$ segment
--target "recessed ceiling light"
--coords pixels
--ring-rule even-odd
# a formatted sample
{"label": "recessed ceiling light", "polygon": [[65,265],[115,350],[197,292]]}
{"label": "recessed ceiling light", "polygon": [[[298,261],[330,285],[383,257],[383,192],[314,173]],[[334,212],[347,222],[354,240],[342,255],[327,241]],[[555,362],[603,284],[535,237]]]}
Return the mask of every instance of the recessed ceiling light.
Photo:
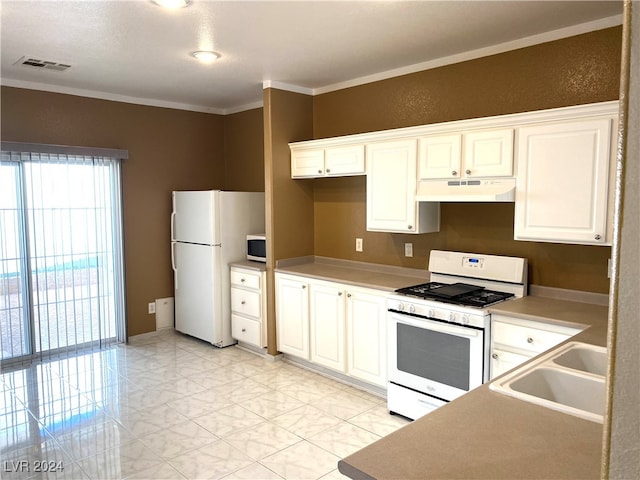
{"label": "recessed ceiling light", "polygon": [[186,7],[190,5],[192,0],[151,0],[151,2],[161,7],[169,9],[177,9]]}
{"label": "recessed ceiling light", "polygon": [[195,51],[191,53],[193,57],[204,63],[211,63],[220,58],[222,56],[218,53],[213,51]]}

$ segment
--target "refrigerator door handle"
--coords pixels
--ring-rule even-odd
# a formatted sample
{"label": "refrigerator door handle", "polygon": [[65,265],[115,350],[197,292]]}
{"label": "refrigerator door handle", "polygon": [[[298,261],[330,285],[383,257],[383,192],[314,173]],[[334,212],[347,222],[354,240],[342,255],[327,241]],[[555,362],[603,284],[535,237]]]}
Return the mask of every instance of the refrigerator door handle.
{"label": "refrigerator door handle", "polygon": [[175,242],[171,242],[171,262],[172,268],[175,274],[174,275],[174,287],[177,291],[178,287],[178,282],[177,269],[175,261]]}
{"label": "refrigerator door handle", "polygon": [[171,239],[173,241],[175,241],[174,230],[175,219],[176,213],[175,211],[172,211],[170,221]]}

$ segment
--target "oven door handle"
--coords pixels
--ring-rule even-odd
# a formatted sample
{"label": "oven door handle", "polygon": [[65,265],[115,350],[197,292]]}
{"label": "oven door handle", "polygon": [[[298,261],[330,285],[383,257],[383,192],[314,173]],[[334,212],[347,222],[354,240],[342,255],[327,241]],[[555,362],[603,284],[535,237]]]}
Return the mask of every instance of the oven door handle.
{"label": "oven door handle", "polygon": [[474,338],[478,337],[481,333],[481,331],[472,328],[461,326],[453,326],[442,323],[425,320],[419,321],[413,321],[409,320],[404,317],[394,313],[392,316],[396,322],[401,323],[419,328],[423,328],[442,333],[448,333],[459,337]]}

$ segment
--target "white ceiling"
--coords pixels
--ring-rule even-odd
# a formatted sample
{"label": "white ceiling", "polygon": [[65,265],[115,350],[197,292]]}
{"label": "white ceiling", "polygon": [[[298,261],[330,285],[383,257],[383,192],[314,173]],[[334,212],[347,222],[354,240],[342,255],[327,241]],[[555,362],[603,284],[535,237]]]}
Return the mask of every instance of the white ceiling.
{"label": "white ceiling", "polygon": [[[260,105],[264,84],[316,94],[366,82],[612,26],[621,23],[622,1],[354,1],[217,1],[195,0],[189,7],[176,11],[166,11],[146,0],[23,1],[1,0],[1,84],[146,104],[217,113],[229,113]],[[34,69],[14,64],[24,56],[72,65],[64,72]],[[200,64],[188,54],[194,50],[212,49],[221,53],[223,58],[210,65]]]}

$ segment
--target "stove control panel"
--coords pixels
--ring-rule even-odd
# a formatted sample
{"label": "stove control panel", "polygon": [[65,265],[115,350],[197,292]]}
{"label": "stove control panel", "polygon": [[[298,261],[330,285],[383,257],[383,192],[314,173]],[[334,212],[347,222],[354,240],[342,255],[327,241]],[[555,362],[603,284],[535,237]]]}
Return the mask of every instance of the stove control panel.
{"label": "stove control panel", "polygon": [[464,269],[470,269],[479,270],[483,269],[484,265],[484,258],[480,257],[470,256],[463,256],[462,261],[462,265]]}
{"label": "stove control panel", "polygon": [[387,308],[393,311],[403,314],[409,314],[415,317],[438,320],[461,325],[487,328],[490,316],[481,310],[477,310],[467,307],[450,305],[432,301],[413,300],[403,296],[395,296],[389,298],[387,302]]}

